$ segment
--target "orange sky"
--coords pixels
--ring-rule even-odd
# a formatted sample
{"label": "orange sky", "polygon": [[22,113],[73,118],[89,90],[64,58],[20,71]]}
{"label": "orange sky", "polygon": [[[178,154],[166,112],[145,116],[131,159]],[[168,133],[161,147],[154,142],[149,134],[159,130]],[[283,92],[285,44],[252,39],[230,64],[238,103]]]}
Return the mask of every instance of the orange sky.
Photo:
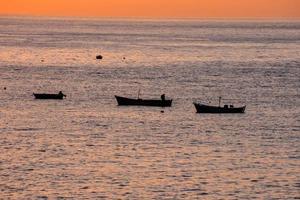
{"label": "orange sky", "polygon": [[57,16],[81,16],[118,17],[138,17],[179,18],[183,17],[194,18],[259,18],[292,18],[290,17],[300,18],[300,0],[0,0],[0,15],[34,15]]}

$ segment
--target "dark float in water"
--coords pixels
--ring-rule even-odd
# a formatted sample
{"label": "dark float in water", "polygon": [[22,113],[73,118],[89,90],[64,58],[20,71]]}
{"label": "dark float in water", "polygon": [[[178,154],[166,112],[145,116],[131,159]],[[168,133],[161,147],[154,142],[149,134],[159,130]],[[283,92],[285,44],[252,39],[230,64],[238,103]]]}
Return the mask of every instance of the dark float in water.
{"label": "dark float in water", "polygon": [[97,55],[96,58],[98,60],[102,60],[103,58],[103,56],[101,55]]}
{"label": "dark float in water", "polygon": [[67,96],[61,92],[63,91],[61,91],[57,94],[53,94],[39,93],[33,93],[33,95],[34,95],[36,99],[57,99],[61,100],[65,97]]}
{"label": "dark float in water", "polygon": [[164,107],[171,107],[172,103],[172,98],[171,100],[167,100],[165,99],[165,95],[161,95],[161,99],[139,99],[141,98],[133,99],[119,96],[115,96],[115,97],[117,101],[119,106],[147,106]]}

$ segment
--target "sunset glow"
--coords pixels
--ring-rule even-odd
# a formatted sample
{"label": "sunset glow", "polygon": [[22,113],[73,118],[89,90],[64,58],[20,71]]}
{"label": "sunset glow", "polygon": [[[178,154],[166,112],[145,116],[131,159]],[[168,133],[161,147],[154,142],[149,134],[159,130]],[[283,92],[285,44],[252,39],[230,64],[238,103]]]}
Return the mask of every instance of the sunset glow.
{"label": "sunset glow", "polygon": [[299,18],[300,14],[299,10],[300,6],[300,0],[171,0],[173,1],[165,0],[41,0],[13,0],[5,1],[4,0],[0,2],[0,15],[31,15],[54,16],[61,16],[114,17],[135,17],[174,18],[260,18]]}

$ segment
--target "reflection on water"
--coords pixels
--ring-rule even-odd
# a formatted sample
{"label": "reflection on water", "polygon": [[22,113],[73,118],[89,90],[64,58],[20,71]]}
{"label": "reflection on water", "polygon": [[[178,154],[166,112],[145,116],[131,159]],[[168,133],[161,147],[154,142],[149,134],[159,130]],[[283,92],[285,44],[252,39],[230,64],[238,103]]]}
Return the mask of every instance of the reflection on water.
{"label": "reflection on water", "polygon": [[[109,21],[85,20],[25,20],[0,18],[0,161],[0,197],[6,199],[176,199],[299,199],[300,175],[299,76],[299,32],[300,26],[298,22],[196,22]],[[114,94],[135,97],[140,88],[142,97],[159,97],[163,93],[175,100],[172,108],[118,107],[114,98]],[[224,97],[224,103],[239,105],[248,104],[245,115],[206,115],[196,114],[192,102],[198,100],[217,104],[219,95]],[[40,101],[31,96],[33,92],[57,92],[61,90],[68,95],[64,101]],[[105,56],[101,61],[94,59],[97,54]]]}

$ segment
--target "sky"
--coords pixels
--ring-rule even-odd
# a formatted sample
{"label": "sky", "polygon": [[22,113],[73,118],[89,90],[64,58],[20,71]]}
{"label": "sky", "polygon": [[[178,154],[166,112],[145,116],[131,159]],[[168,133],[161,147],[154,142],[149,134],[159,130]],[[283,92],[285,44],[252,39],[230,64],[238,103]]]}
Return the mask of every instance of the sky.
{"label": "sky", "polygon": [[90,17],[133,17],[166,18],[300,18],[300,0],[0,0],[0,15],[18,15],[41,16],[67,16]]}

